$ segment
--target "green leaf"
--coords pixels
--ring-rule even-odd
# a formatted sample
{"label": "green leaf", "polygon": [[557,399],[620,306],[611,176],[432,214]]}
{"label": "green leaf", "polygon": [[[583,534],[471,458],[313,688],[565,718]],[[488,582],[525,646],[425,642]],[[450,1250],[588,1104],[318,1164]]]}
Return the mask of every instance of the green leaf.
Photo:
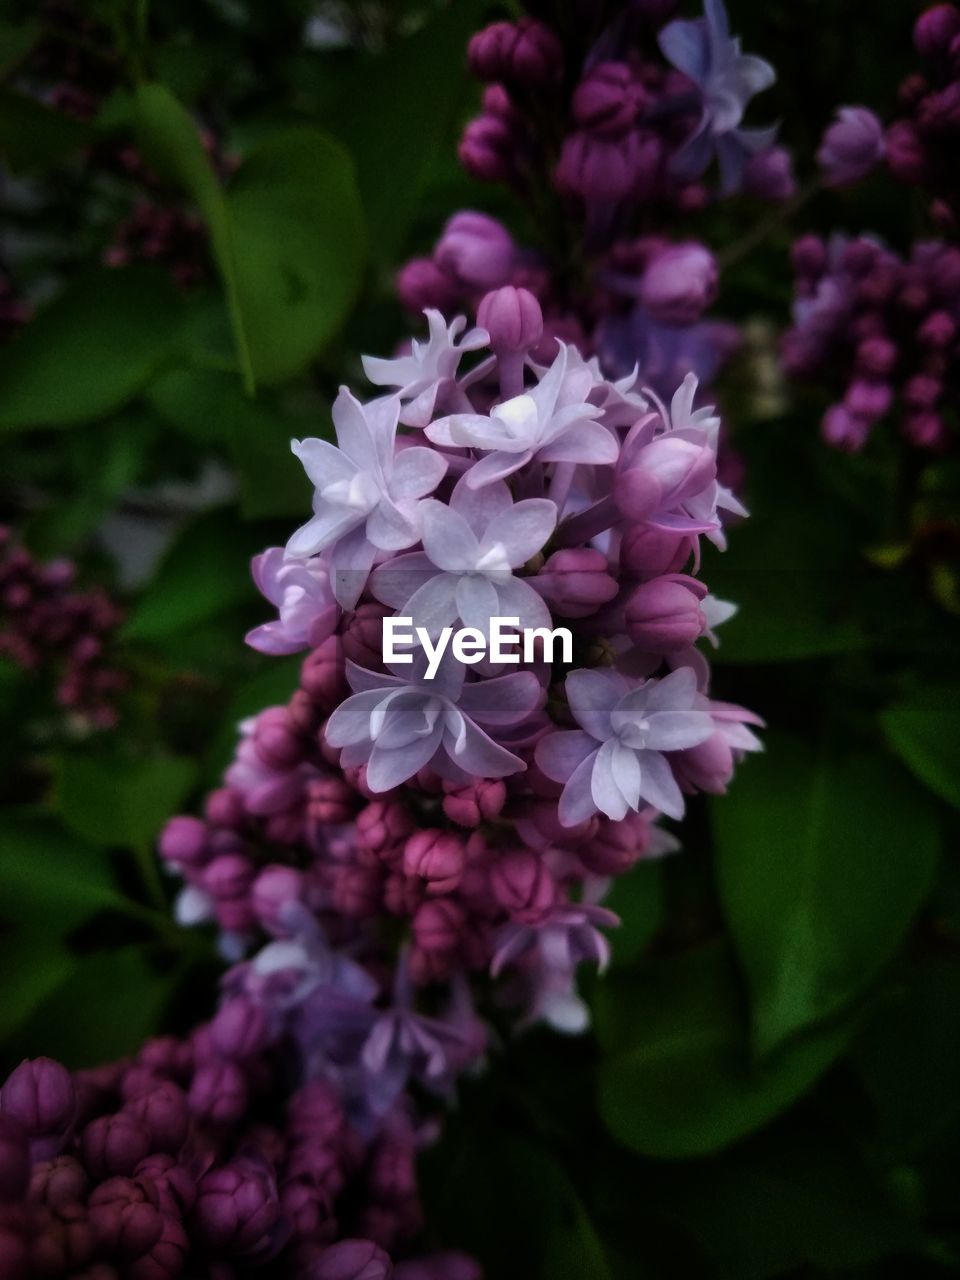
{"label": "green leaf", "polygon": [[723,906],[752,995],[754,1037],[759,1052],[767,1052],[797,1032],[832,1015],[860,996],[898,947],[929,888],[936,866],[939,835],[935,817],[922,794],[896,765],[882,756],[826,750],[818,756],[802,743],[785,737],[770,737],[766,753],[746,764],[731,796],[713,804],[718,883]]}
{"label": "green leaf", "polygon": [[165,821],[183,804],[197,777],[197,768],[193,761],[157,752],[140,760],[117,756],[66,755],[57,760],[54,805],[64,823],[74,832],[97,845],[143,847],[152,845]]}
{"label": "green leaf", "polygon": [[350,157],[337,143],[316,129],[291,129],[271,136],[248,157],[230,186],[228,204],[235,250],[239,301],[249,339],[250,356],[257,379],[269,383],[282,381],[301,371],[334,336],[347,317],[357,296],[365,254],[363,214]]}
{"label": "green leaf", "polygon": [[56,165],[66,156],[91,142],[95,135],[90,126],[72,117],[44,105],[35,98],[0,87],[0,158],[9,169],[17,174],[38,172]]}
{"label": "green leaf", "polygon": [[256,531],[237,526],[235,516],[230,510],[217,510],[198,517],[185,526],[161,562],[148,591],[143,596],[121,633],[126,640],[153,643],[174,639],[181,631],[198,625],[247,600],[254,602],[255,592],[250,580],[249,558],[259,547],[260,539]]}
{"label": "green leaf", "polygon": [[239,364],[247,391],[253,393],[254,375],[246,327],[246,319],[238,292],[237,261],[231,226],[222,189],[201,141],[197,127],[189,113],[163,85],[143,84],[137,88],[134,100],[134,125],[139,142],[150,165],[170,181],[180,186],[194,199],[208,226],[215,256],[224,283]]}
{"label": "green leaf", "polygon": [[601,1063],[598,1081],[599,1110],[613,1138],[643,1155],[670,1159],[702,1155],[722,1149],[766,1123],[807,1090],[840,1052],[846,1038],[845,1028],[833,1028],[799,1039],[777,1057],[761,1063],[752,1063],[734,970],[724,947],[712,945],[651,963],[632,973],[613,974],[597,986],[597,1032],[608,1054]]}
{"label": "green leaf", "polygon": [[77,277],[0,354],[0,431],[70,426],[104,416],[128,402],[168,358],[177,340],[181,306],[175,286],[164,272],[149,267],[118,270],[94,270]]}
{"label": "green leaf", "polygon": [[0,823],[0,915],[13,925],[32,920],[44,922],[44,932],[67,933],[99,910],[125,907],[126,901],[116,890],[109,863],[100,848],[91,845],[52,821],[23,819],[8,813]]}
{"label": "green leaf", "polygon": [[664,907],[664,896],[660,862],[655,860],[641,862],[625,874],[616,878],[610,893],[603,903],[620,917],[621,924],[611,936],[613,965],[618,968],[635,964],[640,960],[661,920]]}
{"label": "green leaf", "polygon": [[14,23],[3,21],[0,25],[0,76],[6,76],[34,46],[41,33],[41,25],[35,21],[22,21]]}
{"label": "green leaf", "polygon": [[167,372],[148,390],[151,404],[165,418],[191,438],[204,444],[219,442],[231,453],[241,483],[241,511],[245,518],[304,517],[310,510],[310,488],[301,466],[290,450],[290,438],[295,432],[286,419],[262,398],[252,401],[243,395],[232,376],[211,371],[186,369]]}
{"label": "green leaf", "polygon": [[893,748],[913,774],[936,794],[951,804],[960,807],[960,691],[955,687],[926,689],[884,711],[881,716],[882,726]]}
{"label": "green leaf", "polygon": [[[0,1020],[5,1040],[14,1034],[55,991],[67,981],[74,967],[75,960],[61,943],[32,929],[29,933],[21,931],[11,935],[0,936],[0,969],[5,979],[0,985]],[[36,1054],[35,1044],[29,1052]]]}
{"label": "green leaf", "polygon": [[414,35],[392,45],[383,55],[362,58],[352,67],[339,114],[331,122],[331,130],[346,143],[357,164],[363,205],[371,230],[371,249],[381,264],[395,266],[422,201],[424,189],[442,146],[453,147],[466,89],[472,90],[465,72],[465,54],[468,38],[481,24],[485,6],[476,0],[458,0]]}

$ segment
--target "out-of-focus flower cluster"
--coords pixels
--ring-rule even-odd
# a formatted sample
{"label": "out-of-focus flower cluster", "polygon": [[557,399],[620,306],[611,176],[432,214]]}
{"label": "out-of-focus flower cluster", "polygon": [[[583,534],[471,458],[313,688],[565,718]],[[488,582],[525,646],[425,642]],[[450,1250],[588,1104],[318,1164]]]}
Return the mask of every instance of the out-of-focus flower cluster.
{"label": "out-of-focus flower cluster", "polygon": [[874,239],[836,237],[827,243],[812,235],[797,240],[793,250],[797,297],[794,308],[794,325],[784,338],[783,358],[789,373],[843,393],[822,418],[822,435],[830,445],[852,452],[862,448],[875,424],[890,413],[895,413],[904,438],[919,448],[942,451],[955,439],[953,407],[960,383],[958,336],[960,318],[960,249],[937,241],[916,243],[906,262]]}
{"label": "out-of-focus flower cluster", "polygon": [[10,530],[0,525],[0,657],[28,670],[40,670],[55,679],[56,702],[64,709],[77,714],[96,728],[112,728],[117,720],[116,701],[126,684],[126,676],[110,663],[108,652],[111,636],[124,617],[120,609],[103,590],[76,590],[74,565],[65,559],[42,564],[15,540]]}
{"label": "out-of-focus flower cluster", "polygon": [[442,1254],[392,1263],[390,1254],[407,1254],[421,1224],[414,1163],[418,1137],[405,1108],[398,1106],[371,1137],[351,1126],[335,1087],[320,1079],[290,1090],[288,1061],[262,1009],[240,998],[225,1001],[215,1018],[185,1038],[163,1037],[147,1041],[132,1059],[74,1074],[47,1057],[23,1062],[0,1087],[0,1274],[7,1280],[64,1277],[88,1280],[163,1280],[202,1275],[227,1280],[255,1274],[309,1280],[481,1280],[478,1266],[461,1254]]}
{"label": "out-of-focus flower cluster", "polygon": [[[373,1125],[411,1081],[441,1097],[485,1049],[488,1033],[473,1007],[487,974],[498,978],[492,998],[517,1018],[579,1031],[587,1017],[574,983],[579,961],[605,962],[613,914],[599,904],[612,878],[674,844],[655,824],[660,813],[681,817],[685,792],[724,792],[739,756],[758,747],[750,712],[709,699],[709,665],[696,645],[733,612],[695,577],[701,536],[723,547],[725,514],[746,514],[716,475],[717,417],[695,406],[692,375],[677,389],[669,408],[629,377],[614,384],[562,342],[547,366],[532,358],[542,341],[543,317],[531,293],[505,286],[480,303],[481,331],[429,314],[430,337],[398,360],[365,359],[366,375],[389,393],[363,404],[344,388],[333,409],[337,444],[314,438],[293,443],[314,486],[314,516],[287,543],[257,558],[254,577],[279,614],[247,637],[257,649],[278,654],[308,649],[298,689],[286,706],[269,708],[246,723],[224,786],[207,798],[204,818],[175,817],[159,848],[166,865],[187,882],[178,904],[181,922],[218,921],[225,950],[239,959],[227,987],[281,1015],[310,1075],[334,1079],[358,1124]],[[410,617],[435,642],[444,627],[474,627],[482,649],[493,617],[518,619],[520,628],[569,627],[573,644],[569,662],[538,648],[521,664],[444,657],[430,680],[422,648],[385,665],[382,632],[384,616]]]}
{"label": "out-of-focus flower cluster", "polygon": [[[548,15],[494,23],[474,36],[469,47],[470,68],[485,85],[482,114],[467,125],[458,150],[462,164],[474,178],[508,184],[531,211],[548,242],[536,252],[518,247],[504,226],[488,216],[465,210],[449,222],[431,257],[410,261],[397,277],[400,299],[410,310],[473,311],[486,291],[508,284],[526,287],[540,300],[546,321],[537,359],[550,361],[556,337],[575,343],[584,355],[597,355],[605,374],[624,377],[639,363],[646,383],[667,398],[689,371],[707,383],[738,344],[735,326],[703,317],[718,293],[718,267],[710,249],[695,240],[675,241],[664,230],[718,198],[739,194],[781,201],[794,193],[789,154],[774,144],[775,129],[745,127],[743,120],[751,98],[774,83],[774,69],[761,59],[741,52],[740,41],[731,36],[722,0],[706,0],[702,19],[669,21],[676,6],[668,0],[643,0],[621,8],[587,51],[566,47]],[[572,252],[581,261],[578,270],[558,269]]]}

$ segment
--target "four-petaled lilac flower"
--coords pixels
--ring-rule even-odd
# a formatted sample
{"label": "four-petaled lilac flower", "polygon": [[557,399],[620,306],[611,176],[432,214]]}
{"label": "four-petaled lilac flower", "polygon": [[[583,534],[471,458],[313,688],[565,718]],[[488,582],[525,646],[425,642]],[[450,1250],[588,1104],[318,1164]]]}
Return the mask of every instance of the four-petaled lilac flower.
{"label": "four-petaled lilac flower", "polygon": [[517,472],[534,458],[542,462],[613,464],[619,451],[616,435],[596,420],[602,411],[586,399],[593,387],[593,376],[582,364],[568,372],[568,349],[561,343],[559,354],[542,380],[525,392],[493,407],[489,416],[461,412],[436,421],[426,428],[426,435],[433,443],[447,447],[469,447],[487,452],[465,475],[469,488],[480,488]]}
{"label": "four-petaled lilac flower", "polygon": [[771,146],[777,133],[776,127],[749,129],[740,126],[748,103],[753,96],[771,87],[777,78],[773,67],[760,57],[742,54],[740,38],[730,36],[729,21],[722,0],[704,0],[704,17],[692,21],[676,20],[660,32],[659,45],[665,57],[700,89],[702,114],[697,128],[673,159],[673,171],[680,180],[690,181],[704,174],[715,154],[720,167],[722,192],[729,195],[740,187],[746,159]]}
{"label": "four-petaled lilac flower", "polygon": [[505,482],[495,482],[478,491],[470,488],[464,477],[457,483],[448,505],[428,499],[421,506],[421,533],[424,552],[397,557],[376,569],[371,580],[371,590],[379,599],[433,634],[460,618],[464,626],[475,627],[488,636],[491,617],[518,618],[520,628],[550,626],[550,614],[540,595],[524,580],[513,576],[513,572],[541,551],[556,526],[557,514],[555,503],[545,499],[526,499],[515,503]]}
{"label": "four-petaled lilac flower", "polygon": [[335,598],[345,608],[353,608],[362,592],[378,550],[388,552],[406,549],[419,541],[419,502],[435,489],[446,470],[446,461],[434,450],[423,447],[395,448],[400,402],[396,396],[382,398],[363,405],[343,387],[332,409],[339,447],[315,437],[291,443],[315,487],[313,519],[293,534],[287,545],[287,554],[302,559],[327,548]]}
{"label": "four-petaled lilac flower", "polygon": [[524,770],[524,762],[490,737],[479,725],[495,728],[514,726],[529,718],[541,700],[541,684],[531,672],[518,672],[465,685],[466,668],[456,660],[444,660],[433,680],[425,679],[426,660],[422,652],[416,652],[411,667],[392,663],[391,674],[370,672],[347,661],[347,678],[355,693],[338,706],[327,722],[325,733],[329,745],[342,748],[341,763],[345,768],[366,764],[366,783],[372,792],[391,791],[427,765],[442,776],[457,780],[503,777]]}
{"label": "four-petaled lilac flower", "polygon": [[711,736],[716,728],[709,714],[699,709],[696,676],[689,668],[680,668],[661,680],[651,679],[638,686],[614,671],[578,670],[567,675],[566,690],[571,711],[582,729],[557,732],[541,740],[536,749],[537,764],[548,777],[565,784],[558,810],[562,825],[575,826],[599,811],[618,822],[631,811],[639,811],[645,801],[672,817],[680,818],[684,810],[683,798],[663,752],[679,751],[699,744]]}
{"label": "four-petaled lilac flower", "polygon": [[466,325],[465,317],[457,317],[448,325],[439,311],[428,309],[425,313],[429,328],[429,339],[426,343],[413,339],[409,354],[390,359],[362,356],[363,369],[370,382],[376,385],[396,388],[403,405],[399,420],[406,426],[425,427],[433,415],[438,394],[455,377],[462,355],[488,345],[488,335],[484,329],[474,328],[464,334],[458,346],[457,338]]}
{"label": "four-petaled lilac flower", "polygon": [[246,636],[246,643],[260,652],[273,655],[291,654],[306,648],[316,648],[334,632],[341,611],[334,597],[327,566],[321,559],[315,558],[304,562],[287,560],[283,549],[274,547],[253,558],[252,573],[255,584],[268,601],[278,607],[279,618],[252,629]]}

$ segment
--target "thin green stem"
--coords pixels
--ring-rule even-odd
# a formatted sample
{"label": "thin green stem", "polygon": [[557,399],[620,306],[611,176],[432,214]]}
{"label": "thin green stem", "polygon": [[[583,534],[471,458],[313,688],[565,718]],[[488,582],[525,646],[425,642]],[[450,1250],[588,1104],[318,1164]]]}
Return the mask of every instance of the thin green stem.
{"label": "thin green stem", "polygon": [[789,222],[796,213],[822,190],[820,180],[816,178],[794,196],[757,223],[739,240],[718,256],[718,263],[722,271],[738,263],[781,226]]}

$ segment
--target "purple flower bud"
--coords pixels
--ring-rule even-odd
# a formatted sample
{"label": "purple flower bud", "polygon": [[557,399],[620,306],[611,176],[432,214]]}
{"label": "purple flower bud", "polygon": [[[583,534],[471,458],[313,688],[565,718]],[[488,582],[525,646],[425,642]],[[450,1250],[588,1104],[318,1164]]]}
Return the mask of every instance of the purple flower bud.
{"label": "purple flower bud", "polygon": [[535,924],[544,918],[556,901],[557,889],[553,878],[540,856],[528,849],[518,849],[499,856],[490,871],[490,883],[495,899],[513,920],[526,924]]}
{"label": "purple flower bud", "polygon": [[467,123],[458,147],[458,157],[465,170],[479,181],[508,182],[514,170],[515,138],[511,127],[504,119],[491,115],[483,115]]}
{"label": "purple flower bud", "polygon": [[613,61],[596,64],[575,89],[572,100],[573,117],[579,127],[600,134],[619,135],[633,125],[648,99],[648,93],[637,80],[628,64]]}
{"label": "purple flower bud", "polygon": [[655,320],[663,324],[685,326],[695,323],[716,297],[718,285],[718,273],[716,261],[711,252],[701,244],[692,242],[672,245],[656,255],[648,265],[640,281],[640,299]]}
{"label": "purple flower bud", "polygon": [[913,31],[914,44],[920,56],[932,62],[944,59],[949,54],[951,44],[955,37],[960,35],[960,11],[953,4],[941,3],[929,8],[917,18]]}
{"label": "purple flower bud", "polygon": [[248,999],[239,996],[225,1001],[209,1025],[210,1039],[213,1048],[224,1057],[242,1062],[261,1052],[268,1044],[269,1038],[266,1014],[261,1006]]}
{"label": "purple flower bud", "polygon": [[339,1145],[342,1141],[345,1121],[343,1109],[339,1094],[333,1084],[323,1079],[314,1079],[304,1085],[292,1095],[287,1107],[287,1117],[288,1129],[292,1138],[316,1146],[330,1147]]}
{"label": "purple flower bud", "polygon": [[81,1138],[81,1152],[84,1165],[94,1178],[101,1179],[116,1175],[129,1176],[148,1153],[151,1145],[150,1133],[144,1124],[128,1111],[122,1111],[116,1114],[98,1117],[86,1125]]}
{"label": "purple flower bud", "polygon": [[76,1093],[72,1077],[64,1066],[47,1057],[23,1061],[11,1074],[0,1089],[0,1113],[20,1122],[31,1140],[34,1158],[50,1158],[58,1152],[75,1119],[77,1107]]}
{"label": "purple flower bud", "polygon": [[213,1250],[237,1257],[268,1255],[272,1236],[279,1220],[279,1201],[275,1179],[266,1163],[256,1159],[238,1158],[228,1165],[213,1169],[202,1178],[192,1219],[201,1239]]}
{"label": "purple flower bud", "polygon": [[524,17],[513,23],[505,21],[495,22],[473,36],[468,44],[468,62],[471,72],[485,82],[501,82],[518,88],[532,90],[548,88],[557,84],[563,74],[563,48],[557,35],[546,25],[532,18]]}
{"label": "purple flower bud", "polygon": [[856,355],[857,366],[863,373],[880,379],[890,374],[896,365],[898,355],[897,348],[893,342],[883,337],[872,337],[866,339],[859,344]]}
{"label": "purple flower bud", "polygon": [[316,1185],[306,1180],[296,1179],[285,1183],[280,1193],[281,1207],[284,1219],[289,1223],[295,1238],[313,1243],[332,1243],[335,1238],[337,1223],[334,1213],[334,1198],[326,1187]]}
{"label": "purple flower bud", "polygon": [[443,809],[446,816],[458,825],[469,828],[477,827],[482,821],[494,819],[502,812],[506,799],[506,787],[501,779],[476,779],[463,784],[444,783]]}
{"label": "purple flower bud", "polygon": [[509,231],[501,222],[483,213],[466,210],[456,214],[448,221],[434,250],[434,260],[441,269],[470,289],[488,290],[498,288],[510,279],[517,262],[517,248]]}
{"label": "purple flower bud", "polygon": [[670,756],[677,783],[686,791],[692,793],[699,791],[717,795],[724,794],[733,774],[735,761],[731,747],[722,733],[718,732],[702,743]]}
{"label": "purple flower bud", "polygon": [[692,554],[693,544],[689,536],[657,529],[641,524],[629,526],[621,541],[620,555],[622,568],[633,577],[640,578],[652,577],[681,570]]}
{"label": "purple flower bud", "polygon": [[127,1104],[126,1110],[140,1121],[149,1133],[154,1151],[172,1153],[178,1152],[186,1140],[189,1122],[185,1094],[175,1083],[167,1081],[159,1084],[153,1089]]}
{"label": "purple flower bud", "polygon": [[553,612],[563,617],[580,618],[597,612],[601,605],[608,603],[617,594],[618,584],[609,572],[606,557],[595,548],[571,548],[558,551],[551,555],[531,583],[548,602]]}
{"label": "purple flower bud", "polygon": [[883,158],[885,151],[884,129],[880,120],[873,112],[863,106],[841,107],[834,122],[826,130],[816,156],[826,185],[836,187],[852,185],[868,174]]}
{"label": "purple flower bud", "polygon": [[377,914],[382,898],[382,878],[379,868],[364,866],[341,866],[332,869],[331,904],[335,911],[350,919],[357,920],[369,918]]}
{"label": "purple flower bud", "polygon": [[536,346],[543,336],[543,316],[539,302],[527,289],[505,286],[485,295],[478,307],[477,316],[478,325],[490,334],[490,347],[499,354],[518,354],[525,353]]}
{"label": "purple flower bud", "polygon": [[195,1072],[188,1094],[188,1103],[191,1112],[200,1119],[221,1126],[235,1124],[241,1117],[246,1109],[248,1098],[247,1082],[244,1073],[234,1062],[213,1062],[202,1063]]}
{"label": "purple flower bud", "polygon": [[227,853],[217,857],[204,869],[201,881],[203,889],[217,901],[226,901],[244,898],[249,892],[255,872],[253,864],[249,859],[239,854]]}
{"label": "purple flower bud", "polygon": [[341,641],[345,658],[368,670],[383,670],[383,619],[390,611],[380,604],[373,602],[364,602],[345,618],[341,631]]}
{"label": "purple flower bud", "polygon": [[906,121],[896,121],[887,130],[885,141],[887,163],[890,170],[897,179],[911,185],[922,185],[926,179],[928,159],[925,147],[914,125]]}
{"label": "purple flower bud", "polygon": [[652,190],[660,169],[662,146],[657,135],[641,131],[632,131],[620,138],[606,138],[581,131],[566,137],[554,176],[555,185],[563,193],[578,196],[587,203],[616,201],[629,196],[638,200],[646,199]]}
{"label": "purple flower bud", "polygon": [[306,658],[301,669],[301,688],[326,712],[331,712],[348,693],[342,647],[338,636],[331,636]]}
{"label": "purple flower bud", "polygon": [[19,1212],[9,1215],[0,1215],[0,1274],[7,1280],[30,1280],[36,1273],[32,1265],[28,1223],[26,1216]]}
{"label": "purple flower bud", "polygon": [[923,449],[940,450],[950,438],[949,428],[939,414],[932,412],[921,412],[906,415],[902,425],[903,436],[914,446]]}
{"label": "purple flower bud", "polygon": [[208,830],[204,821],[188,816],[176,816],[169,820],[161,833],[158,846],[161,859],[178,867],[189,867],[202,865],[206,859],[208,846]]}
{"label": "purple flower bud", "polygon": [[583,845],[577,847],[577,851],[585,867],[594,874],[604,876],[620,876],[644,856],[650,845],[650,821],[642,814],[629,814],[622,821],[616,822],[604,818],[600,821],[592,838]]}
{"label": "purple flower bud", "polygon": [[855,379],[848,388],[844,397],[844,405],[851,415],[872,423],[878,421],[890,408],[893,394],[891,386],[887,383],[864,379]]}
{"label": "purple flower bud", "polygon": [[748,159],[743,169],[742,189],[745,194],[764,201],[781,202],[791,199],[798,191],[793,169],[792,154],[783,146],[774,146],[759,152]]}
{"label": "purple flower bud", "polygon": [[30,1176],[30,1153],[28,1135],[22,1124],[12,1116],[3,1114],[0,1118],[0,1202],[20,1200],[25,1193]]}
{"label": "purple flower bud", "polygon": [[906,406],[911,410],[922,411],[934,409],[940,401],[944,391],[944,386],[941,379],[928,374],[917,374],[906,382],[903,389],[903,399]]}
{"label": "purple flower bud", "polygon": [[343,823],[351,820],[354,814],[356,798],[352,788],[340,778],[331,774],[314,779],[310,783],[307,790],[308,801],[307,812],[308,821],[319,826]]}
{"label": "purple flower bud", "polygon": [[358,849],[390,864],[402,856],[402,846],[414,830],[414,823],[406,807],[397,800],[374,799],[356,817],[356,828]]}
{"label": "purple flower bud", "polygon": [[238,830],[243,824],[247,815],[242,795],[231,787],[221,787],[211,792],[207,798],[204,808],[205,816],[208,822],[216,826]]}
{"label": "purple flower bud", "polygon": [[88,1204],[90,1225],[98,1245],[110,1256],[123,1263],[129,1263],[149,1252],[160,1239],[163,1227],[163,1217],[155,1198],[151,1200],[143,1183],[134,1181],[126,1177],[115,1177],[104,1182],[92,1192]]}
{"label": "purple flower bud", "polygon": [[265,709],[257,718],[253,734],[253,742],[258,756],[268,768],[283,771],[292,769],[303,760],[306,753],[307,743],[290,725],[285,706]]}
{"label": "purple flower bud", "polygon": [[696,580],[664,577],[639,586],[633,591],[626,604],[625,613],[626,631],[640,649],[654,653],[669,653],[689,648],[704,633],[706,622],[700,607],[702,592]]}
{"label": "purple flower bud", "polygon": [[791,259],[795,273],[800,277],[816,280],[821,277],[827,265],[827,250],[821,238],[812,234],[807,234],[797,239],[791,249]]}
{"label": "purple flower bud", "polygon": [[431,953],[448,954],[456,951],[466,924],[466,919],[462,906],[448,899],[424,902],[418,909],[412,921],[413,934],[417,944],[423,951]]}
{"label": "purple flower bud", "polygon": [[286,909],[302,900],[304,889],[303,874],[297,869],[278,864],[271,864],[260,871],[252,887],[251,904],[256,920],[265,931],[275,937],[287,937],[288,929],[284,922]]}
{"label": "purple flower bud", "polygon": [[918,331],[917,336],[919,343],[929,349],[939,351],[948,349],[954,341],[957,335],[957,323],[947,311],[937,311],[929,314]]}
{"label": "purple flower bud", "polygon": [[465,850],[462,842],[458,837],[444,831],[428,829],[416,832],[405,843],[403,864],[406,874],[426,880],[428,893],[439,895],[449,893],[456,889],[463,875],[465,863]]}
{"label": "purple flower bud", "polygon": [[399,271],[395,279],[395,290],[400,303],[406,310],[419,317],[427,309],[437,309],[443,314],[448,314],[460,305],[461,291],[458,283],[431,258],[416,258],[405,264]]}
{"label": "purple flower bud", "polygon": [[68,1206],[81,1204],[86,1201],[90,1180],[82,1165],[74,1156],[61,1155],[52,1160],[35,1165],[30,1174],[29,1196],[30,1202],[46,1205],[53,1210],[60,1210]]}
{"label": "purple flower bud", "polygon": [[872,423],[868,420],[855,416],[842,405],[834,405],[826,411],[821,426],[821,433],[825,442],[834,447],[850,453],[859,451],[865,445]]}

